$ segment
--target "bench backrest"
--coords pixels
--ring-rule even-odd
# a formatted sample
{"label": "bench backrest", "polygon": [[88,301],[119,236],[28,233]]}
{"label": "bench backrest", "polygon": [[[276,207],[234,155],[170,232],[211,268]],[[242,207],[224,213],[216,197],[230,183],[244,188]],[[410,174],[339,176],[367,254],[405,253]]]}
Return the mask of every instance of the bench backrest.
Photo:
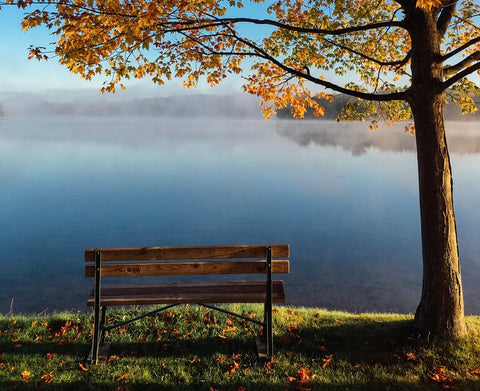
{"label": "bench backrest", "polygon": [[100,273],[102,277],[136,276],[185,275],[218,274],[264,274],[268,272],[267,267],[268,253],[271,248],[271,273],[289,273],[289,244],[277,244],[273,245],[238,245],[214,246],[164,247],[118,248],[85,249],[85,277],[95,277],[96,261],[100,266]]}

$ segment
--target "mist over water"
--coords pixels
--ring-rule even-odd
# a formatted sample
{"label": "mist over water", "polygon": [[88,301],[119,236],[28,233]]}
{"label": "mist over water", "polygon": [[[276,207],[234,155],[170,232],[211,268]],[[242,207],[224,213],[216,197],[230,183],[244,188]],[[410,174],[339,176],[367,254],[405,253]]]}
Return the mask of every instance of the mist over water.
{"label": "mist over water", "polygon": [[[85,300],[94,282],[84,277],[84,248],[95,247],[268,243],[289,243],[291,247],[291,273],[284,276],[288,303],[354,311],[414,312],[419,301],[421,286],[421,252],[417,173],[414,138],[405,133],[402,126],[370,132],[365,124],[340,124],[324,121],[209,120],[197,118],[193,120],[127,116],[122,118],[96,117],[48,117],[0,121],[0,260],[3,270],[0,276],[0,312],[8,312],[12,301],[14,312],[36,312],[69,309],[87,310]],[[447,123],[454,177],[456,210],[467,313],[480,313],[480,245],[479,241],[480,213],[477,204],[480,197],[480,131],[478,123]]]}

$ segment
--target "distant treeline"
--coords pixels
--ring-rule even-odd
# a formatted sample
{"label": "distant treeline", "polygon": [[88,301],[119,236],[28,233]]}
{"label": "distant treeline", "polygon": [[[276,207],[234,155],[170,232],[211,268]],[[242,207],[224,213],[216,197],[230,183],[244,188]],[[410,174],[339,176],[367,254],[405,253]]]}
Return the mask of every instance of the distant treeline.
{"label": "distant treeline", "polygon": [[[325,115],[322,117],[315,117],[312,109],[307,110],[305,117],[307,119],[334,120],[338,117],[345,105],[349,102],[354,102],[356,98],[341,94],[336,94],[332,102],[316,99],[325,109]],[[444,106],[445,118],[452,121],[473,120],[477,121],[480,120],[480,95],[475,100],[479,109],[476,113],[466,115],[462,114],[460,108],[456,105],[452,103]],[[288,107],[277,111],[277,117],[283,119],[293,118],[290,107]]]}
{"label": "distant treeline", "polygon": [[4,106],[8,115],[17,116],[31,115],[52,116],[143,116],[182,118],[261,118],[261,111],[258,105],[258,98],[245,94],[229,95],[197,94],[193,95],[147,98],[134,98],[122,100],[107,96],[100,96],[88,99],[80,98],[74,101],[49,100],[42,98],[18,99],[5,102]]}
{"label": "distant treeline", "polygon": [[[144,116],[179,118],[262,118],[262,113],[258,98],[247,94],[216,95],[212,94],[195,94],[164,97],[145,98],[115,99],[107,96],[83,97],[73,101],[62,101],[61,98],[47,99],[37,96],[18,96],[13,99],[5,99],[0,106],[0,117],[30,116],[34,115],[47,116]],[[323,100],[319,101],[321,105],[325,107],[325,115],[321,117],[314,117],[312,110],[308,110],[305,116],[306,119],[335,120],[345,105],[354,99],[346,95],[335,95],[333,103]],[[446,118],[450,120],[480,120],[480,111],[470,115],[462,115],[460,109],[454,104],[445,105]],[[289,108],[278,110],[277,119],[288,119],[293,118]],[[480,102],[480,95],[476,101]]]}

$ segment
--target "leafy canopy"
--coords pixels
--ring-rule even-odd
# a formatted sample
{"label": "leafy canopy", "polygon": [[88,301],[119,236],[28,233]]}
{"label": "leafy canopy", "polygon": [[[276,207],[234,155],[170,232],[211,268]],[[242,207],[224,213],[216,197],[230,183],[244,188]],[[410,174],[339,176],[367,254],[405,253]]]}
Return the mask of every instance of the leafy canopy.
{"label": "leafy canopy", "polygon": [[[480,70],[480,6],[476,1],[428,0],[274,0],[75,0],[19,1],[7,0],[4,4],[12,4],[29,10],[23,22],[24,31],[44,24],[57,39],[54,52],[42,47],[30,47],[30,58],[45,59],[53,55],[71,71],[88,80],[101,74],[107,79],[102,90],[112,92],[126,79],[148,77],[160,85],[173,78],[181,78],[185,87],[194,87],[202,78],[212,85],[218,84],[229,75],[243,75],[245,91],[261,97],[265,116],[270,117],[277,109],[291,106],[294,117],[302,117],[309,107],[317,115],[323,115],[322,99],[333,100],[332,91],[348,94],[360,99],[347,105],[340,118],[375,120],[382,116],[387,123],[410,118],[411,114],[407,101],[411,77],[411,37],[407,16],[412,12],[424,12],[436,20],[441,52],[436,62],[441,65],[444,76],[441,87],[465,113],[477,110],[472,97],[480,92],[479,87],[466,77]],[[240,10],[248,4],[248,12]],[[347,83],[337,80],[356,80]]]}

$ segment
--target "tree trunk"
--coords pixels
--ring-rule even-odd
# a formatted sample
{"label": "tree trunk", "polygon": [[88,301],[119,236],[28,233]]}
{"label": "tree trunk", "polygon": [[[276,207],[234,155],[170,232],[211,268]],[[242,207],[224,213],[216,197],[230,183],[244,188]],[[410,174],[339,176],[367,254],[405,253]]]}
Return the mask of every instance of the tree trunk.
{"label": "tree trunk", "polygon": [[421,105],[414,113],[416,128],[416,133],[420,202],[423,262],[423,283],[421,300],[415,316],[415,323],[418,328],[425,333],[437,336],[458,336],[467,332],[464,317],[464,308],[456,227],[453,203],[453,189],[450,160],[445,135],[443,116],[443,104],[441,96],[436,96],[432,102],[417,102]]}
{"label": "tree trunk", "polygon": [[441,88],[443,77],[442,65],[437,62],[440,57],[440,38],[437,31],[435,14],[415,9],[411,16],[410,32],[412,43],[412,83],[410,93],[410,103],[415,123],[418,167],[423,263],[423,283],[421,300],[415,315],[415,323],[418,329],[427,335],[455,337],[465,334],[466,329],[456,226],[453,203],[453,189],[451,168],[445,132],[443,109],[443,92]]}

